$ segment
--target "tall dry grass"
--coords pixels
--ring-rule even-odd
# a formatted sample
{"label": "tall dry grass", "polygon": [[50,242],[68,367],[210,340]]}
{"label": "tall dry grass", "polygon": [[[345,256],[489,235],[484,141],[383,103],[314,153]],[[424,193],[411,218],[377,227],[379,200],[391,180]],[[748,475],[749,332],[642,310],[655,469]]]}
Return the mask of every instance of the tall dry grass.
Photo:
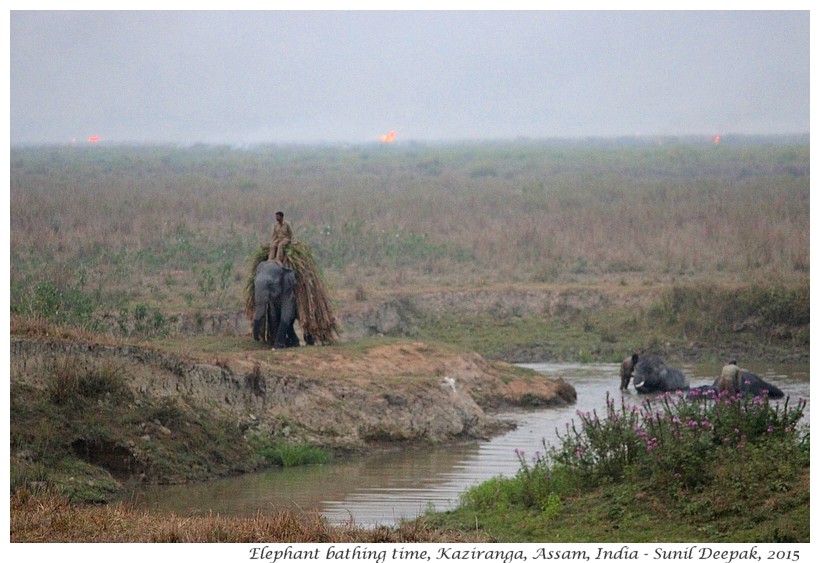
{"label": "tall dry grass", "polygon": [[[579,276],[634,275],[648,278],[664,275],[804,282],[809,272],[809,146],[749,146],[573,147],[513,143],[505,145],[321,148],[262,147],[255,150],[233,150],[223,147],[119,147],[14,149],[11,155],[11,257],[12,301],[37,279],[101,290],[119,304],[142,300],[172,309],[222,306],[240,311],[244,264],[248,256],[269,237],[274,210],[284,210],[297,238],[309,244],[330,281],[370,285],[553,281],[564,281]],[[219,284],[212,280],[223,269],[231,274]]]}
{"label": "tall dry grass", "polygon": [[285,511],[270,515],[259,514],[253,517],[232,517],[215,514],[202,516],[190,516],[155,514],[134,509],[125,504],[95,505],[74,505],[60,495],[49,492],[33,493],[23,487],[11,494],[10,507],[10,541],[14,543],[179,543],[341,543],[346,542],[365,543],[388,542],[473,542],[488,541],[488,537],[480,532],[466,532],[434,530],[424,525],[423,519],[393,527],[362,528],[353,522],[344,525],[331,525],[318,512],[300,513]]}

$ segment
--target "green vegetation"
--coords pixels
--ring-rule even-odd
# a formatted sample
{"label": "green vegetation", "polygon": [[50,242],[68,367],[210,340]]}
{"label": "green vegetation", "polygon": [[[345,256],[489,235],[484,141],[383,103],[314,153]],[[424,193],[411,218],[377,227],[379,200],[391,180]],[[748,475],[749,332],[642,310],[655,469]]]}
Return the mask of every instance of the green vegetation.
{"label": "green vegetation", "polygon": [[282,441],[278,441],[274,443],[267,443],[258,445],[257,448],[261,456],[267,460],[271,465],[289,467],[303,465],[322,464],[331,462],[333,458],[333,454],[327,450],[306,444],[295,444]]}
{"label": "green vegetation", "polygon": [[707,282],[695,282],[687,286],[675,285],[657,290],[653,299],[646,304],[625,305],[617,303],[603,303],[592,306],[582,303],[544,304],[535,310],[509,309],[510,297],[499,303],[494,313],[416,313],[417,336],[439,342],[450,342],[478,352],[487,357],[505,359],[547,358],[564,361],[596,361],[619,362],[633,350],[662,351],[665,356],[676,359],[703,359],[726,361],[720,354],[727,349],[743,350],[744,357],[799,357],[808,353],[810,317],[809,286],[787,287],[779,284],[726,287]]}
{"label": "green vegetation", "polygon": [[605,418],[589,412],[580,416],[580,429],[573,426],[560,435],[560,445],[530,455],[517,451],[522,467],[514,478],[497,477],[466,490],[459,508],[444,514],[428,516],[428,523],[451,529],[481,529],[499,541],[580,542],[628,541],[633,542],[809,542],[809,430],[800,423],[806,402],[773,406],[764,398],[741,398],[711,393],[703,396],[667,395],[632,409],[609,400]]}

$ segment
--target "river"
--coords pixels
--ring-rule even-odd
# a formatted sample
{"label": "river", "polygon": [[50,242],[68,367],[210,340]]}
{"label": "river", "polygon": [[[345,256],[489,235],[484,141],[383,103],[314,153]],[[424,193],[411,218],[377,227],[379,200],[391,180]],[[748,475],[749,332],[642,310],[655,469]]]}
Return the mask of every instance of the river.
{"label": "river", "polygon": [[[628,404],[638,405],[648,397],[618,390],[618,366],[614,364],[542,364],[523,364],[550,377],[561,377],[576,388],[578,399],[576,405],[504,414],[517,423],[517,428],[487,441],[453,444],[438,447],[414,448],[323,465],[273,469],[263,472],[196,484],[146,487],[133,494],[134,505],[158,511],[172,511],[181,515],[198,514],[251,515],[277,512],[284,509],[321,512],[330,522],[363,525],[394,524],[401,519],[413,519],[428,510],[445,510],[456,506],[461,493],[470,486],[498,475],[513,476],[521,466],[515,450],[524,452],[527,459],[544,449],[543,440],[556,444],[556,431],[563,431],[579,412],[597,412],[604,416],[607,393],[618,402],[622,396]],[[791,366],[744,365],[781,389],[794,405],[800,397],[809,400],[809,365]],[[689,378],[692,386],[711,384],[720,365],[677,365]],[[808,423],[810,408],[806,407],[804,421]]]}

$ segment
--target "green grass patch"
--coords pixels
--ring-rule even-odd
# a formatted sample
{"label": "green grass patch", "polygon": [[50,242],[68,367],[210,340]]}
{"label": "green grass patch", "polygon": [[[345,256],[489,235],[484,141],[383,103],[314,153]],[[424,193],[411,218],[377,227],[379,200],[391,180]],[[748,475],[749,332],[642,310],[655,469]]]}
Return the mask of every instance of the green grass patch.
{"label": "green grass patch", "polygon": [[307,465],[323,464],[331,462],[333,458],[333,454],[325,449],[307,444],[290,443],[281,441],[265,444],[258,447],[259,454],[270,464],[279,466],[288,467]]}

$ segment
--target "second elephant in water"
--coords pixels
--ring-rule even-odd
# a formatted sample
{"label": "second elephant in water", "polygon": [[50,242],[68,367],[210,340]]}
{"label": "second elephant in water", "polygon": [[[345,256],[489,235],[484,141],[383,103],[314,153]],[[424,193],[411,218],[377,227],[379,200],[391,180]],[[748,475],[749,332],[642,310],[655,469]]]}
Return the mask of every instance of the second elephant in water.
{"label": "second elephant in water", "polygon": [[784,392],[774,385],[767,382],[756,374],[748,370],[737,367],[734,361],[723,368],[721,375],[715,380],[712,386],[717,392],[724,391],[733,394],[737,394],[759,396],[765,394],[770,398],[780,398],[784,397]]}
{"label": "second elephant in water", "polygon": [[661,358],[655,355],[641,356],[634,369],[633,378],[633,384],[638,393],[654,393],[689,389],[689,381],[685,374],[676,368],[667,366]]}

